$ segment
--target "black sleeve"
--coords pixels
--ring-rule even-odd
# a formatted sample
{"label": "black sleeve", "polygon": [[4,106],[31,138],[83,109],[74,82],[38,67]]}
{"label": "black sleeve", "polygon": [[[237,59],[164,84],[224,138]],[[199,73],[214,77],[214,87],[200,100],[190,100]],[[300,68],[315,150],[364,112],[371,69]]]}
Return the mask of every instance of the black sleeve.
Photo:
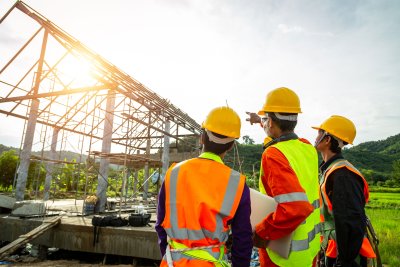
{"label": "black sleeve", "polygon": [[354,260],[357,256],[361,247],[365,232],[366,226],[365,213],[364,209],[365,205],[365,198],[363,193],[364,187],[362,178],[345,168],[341,168],[331,173],[333,184],[331,199],[335,225],[339,259],[343,266],[354,266]]}

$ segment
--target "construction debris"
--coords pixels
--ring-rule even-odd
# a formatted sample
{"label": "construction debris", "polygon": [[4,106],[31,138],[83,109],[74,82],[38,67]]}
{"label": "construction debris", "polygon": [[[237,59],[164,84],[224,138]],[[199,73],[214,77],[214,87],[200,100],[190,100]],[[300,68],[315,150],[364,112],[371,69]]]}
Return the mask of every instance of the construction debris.
{"label": "construction debris", "polygon": [[17,239],[9,244],[1,248],[0,249],[0,259],[3,259],[15,251],[21,246],[26,244],[27,243],[31,240],[41,235],[46,231],[59,224],[61,220],[62,216],[58,216],[46,221],[45,221],[38,227],[34,229],[26,234],[22,235]]}
{"label": "construction debris", "polygon": [[26,217],[37,216],[41,216],[45,215],[46,211],[45,204],[43,201],[21,201],[19,202],[15,202],[14,208],[13,209],[11,213],[14,216]]}

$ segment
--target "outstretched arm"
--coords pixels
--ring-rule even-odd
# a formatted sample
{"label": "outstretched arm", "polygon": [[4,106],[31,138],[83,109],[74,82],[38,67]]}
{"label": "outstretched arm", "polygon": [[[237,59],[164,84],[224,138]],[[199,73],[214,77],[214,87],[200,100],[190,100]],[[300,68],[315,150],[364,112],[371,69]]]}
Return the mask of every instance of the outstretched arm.
{"label": "outstretched arm", "polygon": [[249,121],[251,125],[255,124],[256,123],[261,123],[261,119],[256,113],[250,112],[246,112],[247,115],[249,115],[249,118],[246,118],[246,121]]}

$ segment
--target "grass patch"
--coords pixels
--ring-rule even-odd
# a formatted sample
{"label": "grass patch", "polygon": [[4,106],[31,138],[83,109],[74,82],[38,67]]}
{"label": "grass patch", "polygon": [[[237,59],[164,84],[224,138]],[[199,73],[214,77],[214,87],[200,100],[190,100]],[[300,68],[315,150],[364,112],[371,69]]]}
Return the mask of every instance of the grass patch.
{"label": "grass patch", "polygon": [[400,193],[371,193],[370,202],[367,206],[366,212],[372,223],[380,241],[379,249],[382,261],[386,265],[391,267],[400,266],[400,244],[399,240],[400,232],[400,226],[397,224],[400,220]]}
{"label": "grass patch", "polygon": [[388,209],[400,209],[400,193],[391,193],[375,192],[371,192],[370,195],[369,203],[367,204],[367,208],[376,209],[383,209],[381,208]]}
{"label": "grass patch", "polygon": [[400,188],[393,188],[385,187],[373,186],[369,186],[369,191],[372,192],[390,193],[400,193]]}

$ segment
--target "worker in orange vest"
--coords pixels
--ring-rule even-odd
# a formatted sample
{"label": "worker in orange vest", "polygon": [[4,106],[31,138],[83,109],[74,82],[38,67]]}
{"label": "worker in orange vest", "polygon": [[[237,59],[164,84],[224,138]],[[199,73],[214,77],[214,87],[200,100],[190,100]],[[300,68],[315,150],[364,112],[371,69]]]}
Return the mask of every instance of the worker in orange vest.
{"label": "worker in orange vest", "polygon": [[233,146],[236,139],[240,137],[241,120],[235,111],[228,107],[219,107],[210,111],[202,126],[201,140],[202,152],[199,157],[187,160],[170,167],[167,172],[159,194],[156,228],[158,235],[162,259],[161,266],[210,266],[223,267],[230,266],[225,245],[231,232],[233,240],[231,250],[231,258],[232,266],[239,267],[249,267],[252,249],[252,231],[250,221],[250,192],[245,182],[245,176],[225,165],[222,161],[225,155]]}
{"label": "worker in orange vest", "polygon": [[367,258],[377,258],[370,243],[366,237],[366,216],[364,208],[368,200],[369,196],[368,185],[362,174],[349,162],[345,160],[341,152],[342,148],[348,144],[352,144],[356,135],[356,128],[352,121],[342,116],[334,115],[327,119],[318,127],[312,127],[318,130],[318,135],[315,142],[315,146],[321,154],[323,161],[320,166],[321,206],[321,219],[323,227],[322,236],[322,248],[323,254],[320,259],[320,266],[340,266],[344,267],[357,266],[367,267]]}
{"label": "worker in orange vest", "polygon": [[[274,198],[277,203],[276,211],[269,214],[263,221],[256,225],[254,237],[254,245],[260,248],[259,253],[261,266],[279,266],[308,267],[315,266],[317,256],[320,246],[320,222],[319,199],[318,170],[318,158],[316,150],[311,143],[293,133],[297,122],[298,113],[301,113],[300,101],[296,93],[288,88],[282,87],[268,92],[263,108],[257,113],[248,113],[250,123],[260,123],[267,135],[274,139],[267,142],[266,147],[262,155],[260,177],[260,192]],[[286,259],[268,246],[269,240],[277,240],[292,234],[289,254]]]}

